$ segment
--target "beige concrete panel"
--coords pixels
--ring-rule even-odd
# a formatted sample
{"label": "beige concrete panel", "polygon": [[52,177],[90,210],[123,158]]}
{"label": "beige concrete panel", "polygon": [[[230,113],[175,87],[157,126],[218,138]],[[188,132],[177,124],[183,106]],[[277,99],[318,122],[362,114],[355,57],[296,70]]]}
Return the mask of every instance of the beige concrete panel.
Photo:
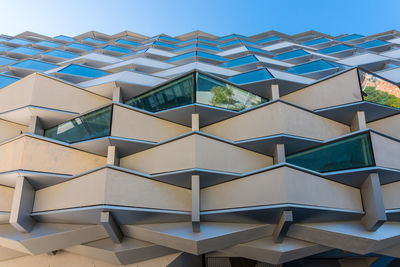
{"label": "beige concrete panel", "polygon": [[[35,256],[27,256],[15,259],[0,262],[2,267],[25,267],[29,266],[42,267],[70,267],[74,266],[85,267],[121,267],[121,265],[117,264],[110,263],[95,259],[79,255],[64,251],[60,251],[55,255],[42,254]],[[123,266],[127,267],[165,267],[177,257],[182,253],[175,253],[170,255],[159,257],[152,259],[144,261],[126,265]]]}
{"label": "beige concrete panel", "polygon": [[159,173],[177,170],[195,168],[202,168],[223,171],[242,173],[272,165],[272,157],[267,156],[257,153],[200,135],[195,134],[134,154],[120,159],[120,166],[136,170],[147,173]]}
{"label": "beige concrete panel", "polygon": [[74,179],[58,184],[42,189],[36,191],[35,200],[33,210],[35,212],[47,210],[52,210],[75,207],[105,204],[105,191],[107,171],[106,169],[101,169],[101,170],[87,174],[78,178]]}
{"label": "beige concrete panel", "polygon": [[105,204],[116,205],[151,208],[156,209],[163,209],[187,211],[191,211],[191,191],[188,189],[179,187],[134,175],[111,169],[107,169],[107,179],[105,187],[106,191],[105,198]]}
{"label": "beige concrete panel", "polygon": [[287,203],[299,204],[350,210],[362,211],[362,203],[359,189],[354,188],[306,173],[287,167],[282,167],[272,170],[213,186],[201,189],[201,211],[221,209],[246,207]]}
{"label": "beige concrete panel", "polygon": [[236,141],[278,134],[287,134],[323,140],[332,138],[349,133],[351,129],[346,125],[342,124],[295,107],[282,102],[276,102],[258,109],[253,110],[223,121],[208,126],[201,129],[203,131],[221,137]]}
{"label": "beige concrete panel", "polygon": [[385,118],[368,123],[367,122],[367,127],[378,131],[393,137],[398,138],[400,139],[400,114],[399,114],[397,115],[396,115]]}
{"label": "beige concrete panel", "polygon": [[396,141],[375,133],[371,132],[371,140],[374,154],[375,162],[377,166],[400,169],[400,142]]}
{"label": "beige concrete panel", "polygon": [[294,92],[281,97],[283,99],[296,104],[312,109],[319,109],[358,101],[362,101],[357,70],[354,69],[313,84],[300,90]]}
{"label": "beige concrete panel", "polygon": [[11,110],[19,108],[30,104],[32,99],[33,89],[33,85],[35,81],[36,74],[32,74],[17,81],[5,87],[0,90],[0,113]]}
{"label": "beige concrete panel", "polygon": [[395,209],[399,209],[400,207],[400,193],[399,195],[400,189],[400,182],[395,182],[387,184],[381,186],[382,195],[384,203],[385,208],[386,210]]}
{"label": "beige concrete panel", "polygon": [[27,132],[28,128],[27,126],[11,122],[4,120],[0,120],[0,142],[2,142],[11,138],[17,136],[22,132]]}
{"label": "beige concrete panel", "polygon": [[10,212],[11,210],[12,203],[14,190],[13,188],[4,186],[0,186],[0,212]]}
{"label": "beige concrete panel", "polygon": [[68,111],[81,113],[107,103],[111,102],[111,100],[84,90],[70,84],[42,74],[36,74],[36,78],[34,86],[34,91],[31,104],[33,105]]}
{"label": "beige concrete panel", "polygon": [[22,155],[21,169],[56,173],[71,174],[75,174],[101,166],[106,164],[106,157],[104,157],[89,153],[67,147],[28,136],[24,136],[24,149]]}
{"label": "beige concrete panel", "polygon": [[159,142],[185,133],[192,130],[188,127],[184,126],[164,120],[139,112],[116,105],[113,106],[113,117],[111,135],[119,137],[129,138],[155,142]]}
{"label": "beige concrete panel", "polygon": [[21,137],[6,143],[1,144],[0,147],[0,172],[5,172],[7,171],[20,169],[22,165],[22,155],[25,145],[25,137]]}

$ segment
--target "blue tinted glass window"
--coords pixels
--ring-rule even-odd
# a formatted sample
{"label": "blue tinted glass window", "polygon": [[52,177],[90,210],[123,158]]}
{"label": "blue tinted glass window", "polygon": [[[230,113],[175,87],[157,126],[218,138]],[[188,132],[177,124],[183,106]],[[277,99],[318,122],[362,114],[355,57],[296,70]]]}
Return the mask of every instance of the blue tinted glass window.
{"label": "blue tinted glass window", "polygon": [[252,47],[248,46],[245,47],[250,51],[258,52],[266,54],[268,54],[272,55],[272,53],[268,51],[257,48]]}
{"label": "blue tinted glass window", "polygon": [[359,47],[364,48],[369,48],[385,45],[390,43],[384,41],[378,40],[371,40],[373,41],[369,41],[358,45]]}
{"label": "blue tinted glass window", "polygon": [[240,35],[234,34],[230,35],[217,39],[220,41],[235,37],[244,38],[244,39],[248,39],[248,37]]}
{"label": "blue tinted glass window", "polygon": [[32,42],[25,40],[16,38],[14,39],[8,40],[8,42],[16,44],[25,45],[29,44]]}
{"label": "blue tinted glass window", "polygon": [[0,75],[0,88],[2,88],[18,80],[20,78],[8,76],[4,75]]}
{"label": "blue tinted glass window", "polygon": [[70,42],[72,42],[75,40],[72,38],[64,35],[60,35],[53,38],[56,39],[57,39]]}
{"label": "blue tinted glass window", "polygon": [[342,42],[358,39],[364,37],[363,35],[355,34],[350,34],[352,35],[348,35],[337,39],[337,40]]}
{"label": "blue tinted glass window", "polygon": [[188,58],[193,57],[197,56],[196,55],[196,52],[190,52],[188,53],[187,53],[173,57],[167,60],[167,62],[172,62]]}
{"label": "blue tinted glass window", "polygon": [[180,42],[179,44],[183,44],[195,41],[212,43],[213,44],[217,44],[219,43],[211,40],[204,39],[198,38],[200,39],[193,38],[195,39],[192,39]]}
{"label": "blue tinted glass window", "polygon": [[135,46],[139,45],[139,43],[123,39],[117,39],[119,40],[114,41],[118,43],[125,44]]}
{"label": "blue tinted glass window", "polygon": [[36,55],[42,53],[43,51],[36,49],[24,47],[20,47],[16,48],[8,51],[11,52],[18,53],[28,55]]}
{"label": "blue tinted glass window", "polygon": [[81,55],[77,54],[71,52],[60,50],[52,50],[43,54],[45,55],[52,56],[62,58],[69,59],[74,58],[79,56]]}
{"label": "blue tinted glass window", "polygon": [[207,42],[214,44],[218,44],[218,42],[210,40],[199,38],[198,41]]}
{"label": "blue tinted glass window", "polygon": [[315,61],[308,63],[292,67],[286,70],[288,72],[296,74],[301,74],[318,71],[334,68],[335,68],[335,66],[323,60],[317,60],[319,61]]}
{"label": "blue tinted glass window", "polygon": [[180,41],[176,39],[171,37],[163,36],[161,36],[158,38],[171,41],[176,42]]}
{"label": "blue tinted glass window", "polygon": [[47,41],[41,41],[37,43],[36,44],[36,45],[40,45],[48,47],[57,47],[61,46],[61,44],[53,42]]}
{"label": "blue tinted glass window", "polygon": [[280,39],[280,37],[274,36],[266,38],[256,41],[258,43],[264,43]]}
{"label": "blue tinted glass window", "polygon": [[358,135],[326,144],[287,156],[286,159],[287,162],[301,167],[320,172],[325,172],[342,170],[366,167],[375,165],[373,158],[372,150],[370,140],[368,133]]}
{"label": "blue tinted glass window", "polygon": [[1,66],[9,64],[17,61],[17,60],[6,57],[0,56],[0,64]]}
{"label": "blue tinted glass window", "polygon": [[324,38],[319,38],[317,39],[316,39],[309,41],[303,43],[303,45],[311,46],[314,45],[328,42],[331,40]]}
{"label": "blue tinted glass window", "polygon": [[92,46],[86,45],[78,43],[72,43],[65,46],[67,47],[74,48],[84,50],[92,50],[95,48]]}
{"label": "blue tinted glass window", "polygon": [[107,72],[100,70],[83,66],[74,64],[72,64],[58,71],[60,73],[64,73],[68,74],[81,76],[95,78],[103,76],[108,74]]}
{"label": "blue tinted glass window", "polygon": [[192,44],[187,46],[186,46],[178,48],[179,49],[172,50],[175,52],[181,51],[193,48],[197,47],[196,46],[196,44]]}
{"label": "blue tinted glass window", "polygon": [[90,139],[97,138],[110,135],[111,121],[111,113],[112,105],[104,108],[92,112],[56,126],[45,130],[44,136],[54,139],[62,141],[71,143]]}
{"label": "blue tinted glass window", "polygon": [[334,46],[325,48],[323,49],[318,50],[317,52],[324,54],[329,54],[343,51],[347,50],[352,49],[352,47],[342,44],[341,44]]}
{"label": "blue tinted glass window", "polygon": [[210,46],[202,44],[197,44],[198,47],[201,48],[212,50],[216,51],[220,51],[221,50],[215,47]]}
{"label": "blue tinted glass window", "polygon": [[10,47],[8,47],[6,46],[0,45],[0,52],[3,51],[9,50],[13,48]]}
{"label": "blue tinted glass window", "polygon": [[107,42],[100,40],[99,40],[89,37],[86,38],[82,40],[85,41],[95,43],[102,44]]}
{"label": "blue tinted glass window", "polygon": [[260,69],[253,71],[244,73],[233,76],[232,76],[227,80],[229,81],[236,84],[244,84],[271,79],[274,77],[265,69]]}
{"label": "blue tinted glass window", "polygon": [[225,61],[227,60],[223,57],[216,55],[207,53],[200,51],[198,51],[197,54],[198,58],[199,57],[207,58],[219,61]]}
{"label": "blue tinted glass window", "polygon": [[242,40],[232,40],[234,41],[230,41],[226,43],[219,45],[219,47],[224,47],[236,44],[248,44],[255,45],[254,43]]}
{"label": "blue tinted glass window", "polygon": [[232,60],[226,62],[221,64],[220,66],[229,68],[230,67],[235,67],[241,65],[248,64],[256,62],[258,62],[257,58],[251,55],[252,56],[248,56]]}
{"label": "blue tinted glass window", "polygon": [[58,65],[53,64],[36,60],[28,59],[14,64],[10,66],[22,68],[35,70],[40,71],[45,71],[54,68],[58,67]]}
{"label": "blue tinted glass window", "polygon": [[309,53],[301,49],[297,50],[292,51],[277,55],[278,56],[273,57],[273,59],[281,60],[285,60],[294,58],[302,56],[309,55]]}
{"label": "blue tinted glass window", "polygon": [[161,42],[155,41],[153,44],[155,45],[167,47],[171,48],[175,48],[178,46],[174,45]]}
{"label": "blue tinted glass window", "polygon": [[131,50],[115,46],[108,45],[108,46],[103,47],[102,49],[118,52],[123,53],[127,53],[131,52]]}

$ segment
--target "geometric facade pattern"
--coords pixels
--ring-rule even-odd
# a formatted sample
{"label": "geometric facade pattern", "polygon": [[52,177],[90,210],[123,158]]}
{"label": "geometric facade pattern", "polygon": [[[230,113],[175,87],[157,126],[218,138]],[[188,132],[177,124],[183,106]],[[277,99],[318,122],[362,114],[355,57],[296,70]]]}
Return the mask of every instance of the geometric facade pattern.
{"label": "geometric facade pattern", "polygon": [[331,36],[313,31],[292,35],[270,31],[251,36],[236,35],[218,36],[199,31],[172,37],[164,34],[150,37],[127,31],[112,35],[92,31],[73,37],[61,35],[53,38],[31,32],[25,32],[15,36],[0,35],[0,265],[15,266],[199,266],[398,266],[400,257],[400,32],[394,30],[369,36],[354,34]]}

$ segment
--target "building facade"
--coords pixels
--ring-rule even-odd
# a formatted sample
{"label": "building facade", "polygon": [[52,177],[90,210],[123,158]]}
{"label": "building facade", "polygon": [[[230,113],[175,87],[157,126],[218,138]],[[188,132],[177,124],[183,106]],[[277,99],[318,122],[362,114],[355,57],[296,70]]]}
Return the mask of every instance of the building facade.
{"label": "building facade", "polygon": [[0,266],[198,266],[220,267],[257,266],[400,266],[400,72],[400,32],[394,30],[369,36],[354,34],[331,36],[313,31],[292,35],[270,31],[251,36],[233,34],[222,37],[199,31],[172,37],[164,34],[150,37],[127,31],[112,35],[92,31],[73,37],[61,35],[53,38],[27,31],[16,36],[0,36],[0,222]]}

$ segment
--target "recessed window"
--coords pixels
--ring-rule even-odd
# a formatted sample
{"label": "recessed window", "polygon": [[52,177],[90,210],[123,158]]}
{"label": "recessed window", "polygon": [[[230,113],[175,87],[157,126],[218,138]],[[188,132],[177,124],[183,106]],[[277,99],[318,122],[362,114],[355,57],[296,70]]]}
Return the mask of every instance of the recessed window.
{"label": "recessed window", "polygon": [[350,34],[352,35],[348,35],[343,37],[338,38],[337,40],[342,42],[349,41],[365,37],[363,35],[355,34]]}
{"label": "recessed window", "polygon": [[45,71],[54,68],[58,67],[58,65],[53,64],[36,60],[28,59],[11,65],[12,67],[16,67],[21,68],[34,70],[39,71]]}
{"label": "recessed window", "polygon": [[132,52],[131,50],[115,46],[109,45],[106,46],[101,49],[117,52],[122,53],[127,53]]}
{"label": "recessed window", "polygon": [[94,43],[101,44],[107,43],[105,41],[96,39],[89,37],[86,38],[82,40],[85,41]]}
{"label": "recessed window", "polygon": [[256,57],[251,55],[252,56],[248,56],[231,60],[221,64],[220,66],[228,68],[233,67],[234,67],[247,64],[258,62],[258,61]]}
{"label": "recessed window", "polygon": [[271,36],[273,37],[269,37],[256,41],[256,42],[261,44],[276,40],[278,40],[281,38],[277,36]]}
{"label": "recessed window", "polygon": [[27,55],[31,55],[31,56],[39,54],[43,52],[44,51],[32,48],[23,47],[19,47],[8,51],[10,52],[22,54]]}
{"label": "recessed window", "polygon": [[44,46],[48,47],[52,47],[53,48],[61,46],[62,44],[54,42],[46,41],[41,41],[35,44],[38,45]]}
{"label": "recessed window", "polygon": [[19,78],[5,75],[0,75],[0,88],[2,88],[9,85],[9,84],[13,83],[18,80],[19,80]]}
{"label": "recessed window", "polygon": [[7,40],[7,42],[14,43],[14,44],[25,45],[31,44],[31,42],[26,40],[15,38],[16,39]]}
{"label": "recessed window", "polygon": [[123,39],[119,39],[115,41],[115,42],[128,45],[135,46],[139,45],[139,43]]}
{"label": "recessed window", "polygon": [[78,43],[72,43],[67,45],[66,46],[66,47],[78,49],[83,50],[92,50],[96,47],[91,46]]}
{"label": "recessed window", "polygon": [[371,40],[373,41],[369,41],[358,45],[358,47],[365,48],[365,49],[381,46],[389,44],[389,43],[384,41],[378,40]]}
{"label": "recessed window", "polygon": [[71,59],[79,56],[81,55],[77,54],[71,52],[60,50],[52,50],[43,54],[44,55],[56,57],[68,59]]}
{"label": "recessed window", "polygon": [[348,50],[354,48],[348,45],[340,44],[338,45],[333,46],[318,50],[317,52],[324,54],[328,54],[340,52]]}
{"label": "recessed window", "polygon": [[16,62],[17,60],[10,58],[2,56],[0,56],[0,66],[2,66]]}
{"label": "recessed window", "polygon": [[108,74],[107,72],[93,68],[91,68],[79,65],[73,64],[70,65],[58,71],[58,73],[63,73],[73,75],[82,76],[86,77],[95,78],[103,76]]}
{"label": "recessed window", "polygon": [[313,61],[308,63],[292,67],[286,70],[287,72],[297,74],[302,74],[319,71],[335,68],[337,67],[336,65],[326,62],[328,61],[322,60],[316,60],[318,61]]}
{"label": "recessed window", "polygon": [[317,39],[316,39],[309,41],[303,43],[303,45],[311,46],[314,45],[325,43],[330,41],[329,39],[323,38],[319,38]]}
{"label": "recessed window", "polygon": [[232,76],[227,80],[235,84],[244,84],[273,79],[274,77],[265,69],[261,69],[253,71],[252,71],[240,74],[233,76]]}
{"label": "recessed window", "polygon": [[280,54],[272,58],[274,59],[281,60],[285,60],[299,57],[309,55],[309,53],[301,49],[297,50],[296,50]]}
{"label": "recessed window", "polygon": [[56,39],[57,39],[69,42],[73,42],[75,40],[72,38],[64,35],[60,35],[53,38]]}

